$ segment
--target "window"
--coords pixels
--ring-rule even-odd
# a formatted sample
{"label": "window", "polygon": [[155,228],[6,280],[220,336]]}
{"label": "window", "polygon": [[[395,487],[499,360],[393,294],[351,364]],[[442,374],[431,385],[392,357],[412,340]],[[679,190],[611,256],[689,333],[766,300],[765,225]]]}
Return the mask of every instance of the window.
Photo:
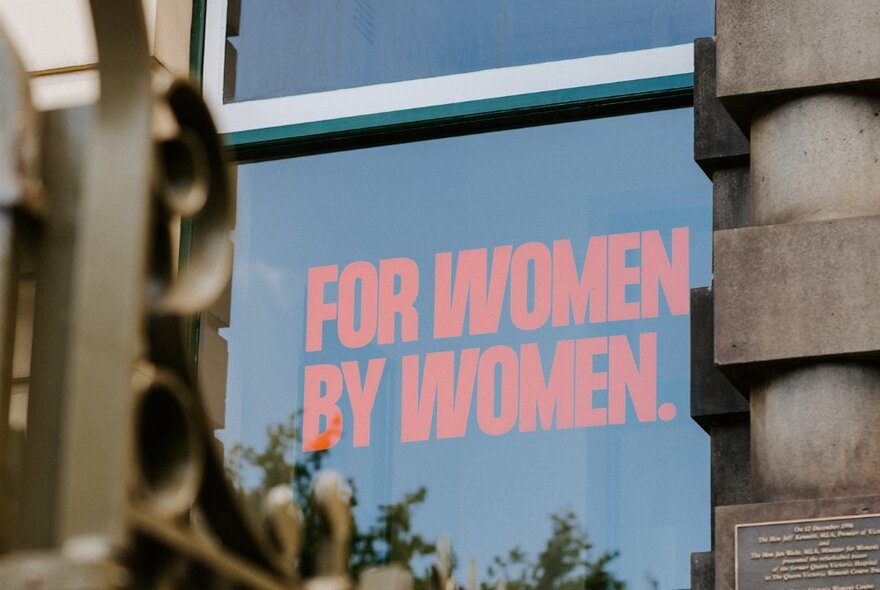
{"label": "window", "polygon": [[[597,552],[621,552],[609,567],[636,588],[648,572],[669,588],[686,586],[689,573],[686,555],[708,537],[707,440],[689,417],[687,286],[709,284],[710,200],[702,173],[685,156],[690,148],[689,110],[676,110],[243,165],[240,169],[231,326],[225,333],[230,353],[226,427],[221,435],[228,450],[239,444],[261,452],[267,444],[267,426],[295,423],[297,441],[289,459],[323,453],[323,464],[352,477],[357,490],[356,518],[360,527],[378,526],[379,510],[423,489],[427,497],[412,506],[412,531],[430,540],[449,533],[461,559],[474,559],[484,568],[516,546],[534,558],[551,535],[549,515],[575,514]],[[585,308],[574,300],[555,305],[584,276],[597,286]],[[438,298],[465,287],[479,293],[459,315]],[[267,467],[243,462],[244,487],[260,486]],[[498,310],[483,309],[492,289],[499,289]],[[669,265],[684,268],[684,276],[667,273],[662,284],[657,277]],[[544,386],[551,390],[544,407],[537,404]],[[660,294],[656,311],[646,301]],[[456,386],[433,385],[432,377]],[[465,264],[479,266],[469,276]]]}
{"label": "window", "polygon": [[[445,4],[447,13],[400,10],[410,38],[390,45],[391,17],[367,2],[327,4],[244,3],[226,44],[226,2],[208,5],[205,84],[224,131],[240,158],[230,325],[219,330],[229,347],[224,426],[217,432],[244,488],[255,493],[275,482],[309,484],[316,462],[351,478],[360,543],[355,546],[354,565],[403,557],[421,577],[439,535],[449,534],[458,563],[456,577],[465,580],[472,560],[479,580],[491,584],[502,572],[514,579],[553,556],[544,550],[590,543],[589,560],[632,588],[687,588],[690,552],[709,547],[708,439],[689,416],[689,289],[710,282],[711,187],[692,160],[692,110],[685,108],[692,78],[689,38],[711,32],[711,2],[578,3],[566,18],[535,21],[533,3]],[[417,54],[390,56],[428,31],[441,41]],[[444,44],[477,47],[490,47],[456,59]],[[329,25],[328,41],[308,36],[312,22]],[[537,34],[538,23],[547,30],[595,31],[583,36]],[[555,577],[582,586],[583,566]],[[350,51],[375,52],[361,57],[376,67],[348,63]],[[498,38],[519,38],[518,52],[502,51]],[[366,51],[361,44],[371,21],[375,38]],[[303,467],[296,476],[287,470],[294,461]],[[317,69],[322,59],[343,65]]]}

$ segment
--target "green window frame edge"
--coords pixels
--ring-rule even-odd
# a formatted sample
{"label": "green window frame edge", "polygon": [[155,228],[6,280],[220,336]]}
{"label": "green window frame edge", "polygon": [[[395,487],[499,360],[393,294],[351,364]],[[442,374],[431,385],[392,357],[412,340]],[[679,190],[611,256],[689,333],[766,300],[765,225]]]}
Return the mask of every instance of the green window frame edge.
{"label": "green window frame edge", "polygon": [[[201,89],[205,40],[205,27],[207,4],[207,0],[193,0],[190,31],[190,45],[189,58],[190,80],[197,88]],[[186,319],[186,324],[184,328],[185,349],[189,351],[189,361],[194,376],[198,382],[198,368],[201,313],[195,313]],[[181,223],[179,239],[178,264],[180,268],[186,267],[190,256],[193,238],[196,228],[193,220],[189,217]]]}
{"label": "green window frame edge", "polygon": [[688,73],[472,101],[251,130],[231,133],[223,136],[234,162],[244,162],[285,157],[291,157],[485,132],[689,106],[693,103],[693,73]]}

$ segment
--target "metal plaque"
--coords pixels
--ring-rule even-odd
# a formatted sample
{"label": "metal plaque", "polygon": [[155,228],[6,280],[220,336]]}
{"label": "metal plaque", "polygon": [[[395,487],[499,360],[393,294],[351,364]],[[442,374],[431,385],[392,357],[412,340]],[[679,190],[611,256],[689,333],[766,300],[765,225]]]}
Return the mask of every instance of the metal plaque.
{"label": "metal plaque", "polygon": [[860,516],[849,516],[821,519],[746,524],[736,525],[736,590],[880,590],[880,514]]}

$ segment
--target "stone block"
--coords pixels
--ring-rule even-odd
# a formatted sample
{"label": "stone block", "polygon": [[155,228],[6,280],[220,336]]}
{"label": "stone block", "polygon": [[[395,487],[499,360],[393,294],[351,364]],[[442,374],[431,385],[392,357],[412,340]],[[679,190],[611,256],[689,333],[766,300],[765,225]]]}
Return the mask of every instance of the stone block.
{"label": "stone block", "polygon": [[745,135],[721,104],[716,95],[716,51],[714,38],[697,38],[694,44],[694,66],[695,70],[694,93],[694,159],[711,179],[714,171],[721,167],[740,166],[748,164],[749,152],[749,142]]}
{"label": "stone block", "polygon": [[[847,516],[855,517],[880,514],[880,496],[862,496],[858,497],[830,498],[818,500],[805,500],[719,507],[715,509],[716,519],[714,563],[715,561],[715,590],[737,590],[736,570],[737,526],[764,523],[783,523],[793,521],[839,519],[841,523],[848,521]],[[847,586],[847,577],[840,577],[832,579],[842,587]],[[816,587],[831,586],[831,581],[827,580],[817,580]],[[740,586],[739,590],[758,590],[753,586]],[[766,547],[776,549],[781,545],[769,542]],[[765,586],[769,588],[783,585],[770,583]],[[832,541],[831,545],[839,545],[837,541]],[[795,586],[807,588],[807,584]],[[860,542],[855,538],[853,545]],[[828,556],[833,553],[821,553]]]}
{"label": "stone block", "polygon": [[698,552],[691,554],[691,590],[714,590],[715,587],[714,582],[714,554],[711,552]]}
{"label": "stone block", "polygon": [[224,101],[230,102],[235,100],[235,95],[237,72],[237,49],[228,39],[225,44],[224,67],[224,88],[223,93]]}
{"label": "stone block", "polygon": [[751,470],[750,464],[751,450],[749,415],[743,414],[736,421],[712,426],[710,430],[711,444],[711,507],[748,503],[752,501]]}
{"label": "stone block", "polygon": [[822,0],[716,0],[717,65],[717,92],[720,100],[741,125],[747,125],[751,115],[757,108],[791,92],[847,84],[877,85],[880,75],[880,7],[875,0],[849,0],[845,2]]}
{"label": "stone block", "polygon": [[714,365],[713,342],[713,298],[711,289],[707,288],[691,289],[691,417],[708,433],[712,425],[727,422],[748,414],[748,402]]}
{"label": "stone block", "polygon": [[860,496],[880,492],[880,438],[877,434],[877,425],[880,421],[880,405],[877,398],[880,381],[880,365],[874,360],[835,360],[808,362],[766,372],[753,385],[750,392],[752,458],[751,463],[752,502],[845,496]]}
{"label": "stone block", "polygon": [[750,188],[750,225],[765,225],[813,221],[880,214],[880,201],[876,198],[880,181],[880,97],[853,92],[835,91],[791,99],[763,110],[752,122],[752,154]]}
{"label": "stone block", "polygon": [[737,167],[718,169],[713,172],[713,231],[743,227],[750,225],[749,220],[750,185],[750,171],[748,166],[741,166]]}
{"label": "stone block", "polygon": [[200,318],[198,380],[208,418],[209,426],[212,430],[223,428],[225,424],[226,406],[226,385],[228,362],[228,342],[218,333],[223,324],[210,314],[202,314]]}
{"label": "stone block", "polygon": [[206,311],[217,321],[219,327],[224,328],[230,326],[231,316],[231,280],[218,297]]}
{"label": "stone block", "polygon": [[176,76],[183,77],[189,77],[190,69],[190,34],[193,10],[192,0],[157,0],[156,5],[154,49],[154,53],[157,60]]}
{"label": "stone block", "polygon": [[876,356],[880,348],[880,308],[876,303],[876,294],[880,285],[880,267],[876,263],[876,255],[880,250],[880,216],[867,216],[806,223],[762,226],[714,232],[714,361],[728,376],[741,374],[766,363],[819,357]]}
{"label": "stone block", "polygon": [[239,37],[241,17],[241,0],[227,0],[227,9],[226,32],[226,37]]}

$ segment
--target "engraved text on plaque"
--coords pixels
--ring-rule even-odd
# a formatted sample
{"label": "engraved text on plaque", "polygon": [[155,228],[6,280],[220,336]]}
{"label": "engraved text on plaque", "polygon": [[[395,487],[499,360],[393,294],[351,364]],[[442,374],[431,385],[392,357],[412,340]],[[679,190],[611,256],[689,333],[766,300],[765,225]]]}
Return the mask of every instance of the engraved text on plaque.
{"label": "engraved text on plaque", "polygon": [[736,569],[738,590],[880,590],[880,515],[868,515],[824,519],[736,525]]}

